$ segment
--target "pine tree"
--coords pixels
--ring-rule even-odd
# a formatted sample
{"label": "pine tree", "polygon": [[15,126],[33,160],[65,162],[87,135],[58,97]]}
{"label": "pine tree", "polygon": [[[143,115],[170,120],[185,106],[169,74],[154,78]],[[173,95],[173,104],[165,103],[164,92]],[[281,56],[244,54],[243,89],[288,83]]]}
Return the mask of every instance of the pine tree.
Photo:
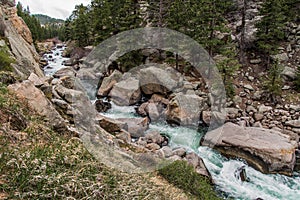
{"label": "pine tree", "polygon": [[235,73],[240,67],[240,65],[238,61],[237,54],[233,46],[228,46],[224,48],[222,48],[221,53],[223,57],[220,61],[217,62],[217,66],[223,78],[223,82],[225,86],[226,93],[228,98],[233,98],[235,94],[235,91],[233,83],[234,78],[233,78]]}
{"label": "pine tree", "polygon": [[77,41],[78,46],[83,47],[87,45],[89,45],[89,37],[90,39],[89,28],[90,28],[89,23],[88,8],[82,4],[75,6],[75,9],[72,14],[73,24],[72,22],[73,39]]}
{"label": "pine tree", "polygon": [[266,92],[265,92],[267,99],[276,104],[277,103],[279,98],[277,97],[280,97],[282,92],[283,82],[281,76],[282,70],[283,72],[283,67],[281,66],[277,60],[276,60],[274,64],[273,63],[268,73],[268,75],[265,81],[264,80],[264,85],[263,85]]}
{"label": "pine tree", "polygon": [[286,19],[285,14],[284,16],[285,5],[282,0],[266,0],[263,4],[259,14],[263,16],[260,22],[257,23],[256,26],[258,28],[257,37],[257,42],[259,50],[262,52],[267,60],[267,68],[271,64],[270,55],[275,54],[277,53],[278,45],[279,47],[279,42],[283,40],[284,38],[284,23]]}

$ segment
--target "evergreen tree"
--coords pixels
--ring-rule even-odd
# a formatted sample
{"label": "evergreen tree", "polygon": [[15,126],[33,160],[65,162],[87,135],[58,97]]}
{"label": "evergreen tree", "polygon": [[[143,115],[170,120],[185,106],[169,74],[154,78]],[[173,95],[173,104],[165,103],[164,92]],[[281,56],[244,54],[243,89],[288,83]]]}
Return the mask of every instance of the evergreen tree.
{"label": "evergreen tree", "polygon": [[223,58],[222,58],[217,62],[217,66],[223,78],[223,82],[225,86],[226,93],[228,98],[233,98],[235,94],[235,90],[233,85],[234,75],[236,71],[240,68],[240,65],[237,58],[237,54],[232,46],[228,46],[224,48],[221,51]]}
{"label": "evergreen tree", "polygon": [[285,5],[282,0],[266,0],[263,4],[259,14],[263,16],[261,20],[257,23],[256,27],[258,28],[257,37],[257,45],[259,49],[264,55],[267,60],[267,68],[271,64],[270,55],[275,54],[277,53],[278,45],[279,47],[279,42],[283,40],[284,38],[284,23],[286,19],[285,14],[284,16]]}
{"label": "evergreen tree", "polygon": [[265,91],[267,99],[274,103],[278,103],[278,97],[280,97],[282,92],[283,82],[281,76],[281,74],[283,70],[282,66],[280,65],[278,61],[276,61],[271,67],[268,73],[268,75],[263,85],[266,92]]}
{"label": "evergreen tree", "polygon": [[82,4],[75,6],[75,9],[72,14],[71,17],[73,21],[72,26],[72,39],[76,40],[78,45],[78,46],[83,47],[89,45],[89,41],[90,35],[89,31],[90,31],[89,19],[88,12],[88,8]]}

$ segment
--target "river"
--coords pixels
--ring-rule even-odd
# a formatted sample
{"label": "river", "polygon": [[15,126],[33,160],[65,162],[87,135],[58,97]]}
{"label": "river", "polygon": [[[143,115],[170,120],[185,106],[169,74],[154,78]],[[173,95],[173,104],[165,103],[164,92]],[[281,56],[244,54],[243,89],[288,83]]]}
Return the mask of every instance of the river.
{"label": "river", "polygon": [[[164,134],[168,135],[170,138],[169,146],[173,147],[182,146],[197,153],[204,160],[205,164],[210,172],[216,185],[216,189],[221,196],[225,199],[250,200],[260,198],[266,200],[296,200],[300,199],[300,174],[294,173],[294,177],[288,177],[283,175],[275,174],[265,175],[249,166],[244,160],[228,159],[218,153],[210,148],[199,146],[199,142],[201,138],[205,133],[198,132],[197,130],[181,127],[172,127],[163,122],[159,124],[150,124],[150,130],[157,130]],[[53,54],[44,55],[49,59],[49,66],[44,68],[45,75],[52,75],[56,71],[64,67],[61,63],[66,59],[61,56],[64,48],[53,50]],[[131,117],[136,117],[135,107],[131,106],[122,107],[112,104],[112,108],[107,112],[102,114],[112,118]],[[238,176],[235,176],[234,172],[244,165],[249,182],[242,182]]]}

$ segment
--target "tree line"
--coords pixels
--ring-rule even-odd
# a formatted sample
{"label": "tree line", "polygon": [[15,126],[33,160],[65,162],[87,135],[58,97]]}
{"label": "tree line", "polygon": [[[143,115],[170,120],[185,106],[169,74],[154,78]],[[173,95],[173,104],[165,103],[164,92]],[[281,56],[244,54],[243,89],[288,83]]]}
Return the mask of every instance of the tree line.
{"label": "tree line", "polygon": [[[89,6],[77,5],[71,16],[66,20],[66,38],[77,41],[78,46],[96,45],[113,35],[123,31],[146,26],[159,27],[166,27],[183,33],[191,37],[204,47],[209,53],[212,56],[219,54],[225,57],[217,64],[223,77],[228,96],[234,96],[234,90],[232,82],[233,75],[240,66],[246,64],[245,56],[249,50],[248,46],[244,42],[243,37],[245,33],[245,11],[247,6],[249,6],[249,0],[243,0],[242,8],[238,7],[234,1],[228,0],[151,0],[145,1],[133,0],[93,0]],[[259,14],[263,18],[256,24],[257,32],[257,39],[252,46],[255,52],[261,54],[268,73],[269,78],[264,81],[264,85],[271,97],[280,95],[282,86],[280,74],[282,71],[277,61],[272,59],[271,55],[278,53],[278,48],[281,42],[285,41],[285,26],[286,22],[299,22],[299,1],[295,0],[264,0]],[[225,26],[229,23],[226,17],[233,12],[238,12],[242,19],[242,24],[240,28],[241,36],[237,44],[232,41],[230,35],[230,30]]]}
{"label": "tree line", "polygon": [[42,41],[51,38],[60,37],[58,38],[64,41],[65,39],[65,28],[64,24],[60,23],[50,23],[44,24],[42,25],[37,17],[33,15],[31,15],[29,7],[25,8],[23,6],[19,1],[16,7],[17,7],[17,13],[25,22],[30,30],[32,34],[32,37],[34,42],[38,41]]}
{"label": "tree line", "polygon": [[[204,47],[213,58],[216,55],[221,55],[222,59],[216,63],[222,75],[228,96],[234,96],[233,79],[233,75],[241,65],[247,65],[245,58],[249,51],[254,51],[262,55],[263,62],[268,72],[268,79],[264,81],[264,85],[271,97],[280,95],[282,84],[280,74],[282,69],[277,61],[272,59],[271,55],[278,53],[278,48],[281,42],[285,41],[285,26],[287,22],[299,22],[299,4],[298,0],[264,0],[259,13],[263,18],[256,24],[257,31],[256,40],[250,47],[244,42],[246,14],[245,11],[249,6],[250,0],[242,0],[242,6],[238,7],[235,1],[230,0],[145,0],[92,0],[90,4],[86,6],[82,4],[76,6],[70,17],[66,19],[64,26],[57,26],[54,24],[42,27],[35,17],[30,15],[29,9],[24,9],[20,3],[17,5],[18,13],[26,22],[33,34],[34,40],[42,40],[48,38],[59,36],[61,40],[71,40],[75,41],[79,47],[91,45],[96,45],[108,38],[123,31],[149,26],[154,27],[164,27],[178,31],[191,37]],[[239,38],[238,44],[231,39],[231,31],[228,27],[229,21],[227,17],[234,12],[238,12],[241,18],[242,23],[239,29],[241,37]],[[127,55],[126,60],[130,60],[134,63],[134,59],[141,60],[136,51],[132,53],[136,55]],[[299,74],[296,83],[296,89],[300,90],[299,84],[300,76]]]}

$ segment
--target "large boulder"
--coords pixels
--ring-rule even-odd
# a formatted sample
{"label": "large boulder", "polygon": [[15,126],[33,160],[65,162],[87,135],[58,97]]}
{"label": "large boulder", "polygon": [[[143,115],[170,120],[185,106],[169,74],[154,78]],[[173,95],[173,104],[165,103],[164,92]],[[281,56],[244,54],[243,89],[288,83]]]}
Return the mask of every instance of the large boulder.
{"label": "large boulder", "polygon": [[59,86],[55,86],[55,90],[59,95],[59,96],[65,100],[69,103],[73,103],[73,102],[78,100],[83,94],[82,92],[77,90],[69,89],[61,85],[57,85]]}
{"label": "large boulder", "polygon": [[63,68],[62,68],[55,72],[56,73],[52,76],[55,78],[60,78],[65,76],[74,77],[75,77],[76,73],[75,70],[70,67],[65,67]]}
{"label": "large boulder", "polygon": [[63,119],[53,106],[52,104],[43,93],[43,92],[34,86],[34,85],[35,84],[30,81],[25,81],[21,83],[18,83],[8,86],[8,89],[16,94],[19,98],[24,99],[28,102],[29,106],[39,114],[44,117],[46,117],[52,127],[57,130],[65,130],[66,126]]}
{"label": "large boulder", "polygon": [[122,122],[122,121],[109,118],[102,116],[103,117],[98,117],[97,120],[98,121],[100,126],[105,130],[111,134],[113,134],[113,135],[119,132],[121,132],[122,129],[127,130],[128,130],[128,126],[126,122]]}
{"label": "large boulder", "polygon": [[200,115],[203,109],[204,111],[205,107],[205,100],[202,98],[196,95],[188,95],[180,93],[178,93],[170,102],[168,105],[166,113],[166,118],[169,123],[181,125],[186,126],[198,126],[198,123],[200,119]]}
{"label": "large boulder", "polygon": [[185,160],[192,166],[193,166],[197,173],[201,175],[206,176],[211,181],[212,181],[211,179],[211,175],[205,165],[202,159],[202,158],[199,157],[196,153],[192,152],[187,154],[186,155],[184,159]]}
{"label": "large boulder", "polygon": [[156,94],[154,93],[164,94],[164,95],[171,91],[173,91],[178,86],[179,78],[179,77],[176,72],[175,72],[171,70],[167,70],[152,66],[148,67],[140,70],[140,83],[142,91],[146,94],[149,95]]}
{"label": "large boulder", "polygon": [[107,96],[115,84],[120,81],[122,77],[122,73],[117,70],[113,70],[115,71],[108,77],[105,77],[103,80],[101,85],[98,91],[97,95],[101,97]]}
{"label": "large boulder", "polygon": [[149,126],[149,122],[148,118],[120,118],[116,120],[122,122],[123,122],[127,125],[127,129],[126,126],[124,129],[129,132],[131,136],[135,138],[139,138],[145,136],[145,133]]}
{"label": "large boulder", "polygon": [[152,123],[153,122],[158,121],[164,119],[165,117],[164,112],[163,114],[164,108],[164,106],[162,104],[158,103],[154,103],[151,101],[144,103],[138,108],[137,112],[142,116],[148,116]]}
{"label": "large boulder", "polygon": [[267,129],[250,127],[241,127],[231,123],[227,123],[219,128],[207,133],[203,139],[202,145],[213,147],[225,155],[244,159],[253,167],[264,173],[279,173],[287,175],[292,175],[295,164],[296,157],[295,156],[295,150],[297,147],[297,142],[293,140],[288,136],[276,131]]}
{"label": "large boulder", "polygon": [[118,105],[122,106],[126,106],[133,105],[140,101],[141,97],[141,91],[139,85],[139,80],[136,79],[132,77],[115,84],[109,95],[112,99],[112,101]]}

